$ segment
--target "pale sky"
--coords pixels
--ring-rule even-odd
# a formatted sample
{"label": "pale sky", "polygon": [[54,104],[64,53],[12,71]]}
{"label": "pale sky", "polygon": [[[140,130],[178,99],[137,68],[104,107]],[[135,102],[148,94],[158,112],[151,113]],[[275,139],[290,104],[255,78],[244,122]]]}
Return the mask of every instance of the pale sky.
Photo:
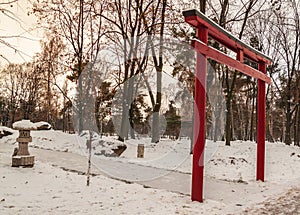
{"label": "pale sky", "polygon": [[[36,19],[34,15],[27,16],[28,11],[31,11],[31,0],[20,0],[16,3],[13,3],[11,8],[11,5],[2,4],[10,0],[0,0],[0,7],[8,10],[14,14],[14,15],[7,13],[9,16],[16,17],[19,21],[14,20],[5,15],[1,9],[0,16],[0,39],[4,40],[14,47],[18,50],[20,50],[20,53],[15,52],[14,50],[0,43],[0,53],[4,56],[11,62],[16,63],[20,63],[26,61],[30,61],[36,52],[40,52],[40,41],[39,34],[41,37],[42,33],[37,29],[35,29],[36,25]],[[6,63],[8,62],[0,58],[0,63]],[[7,38],[3,38],[11,36],[19,36],[21,37]]]}

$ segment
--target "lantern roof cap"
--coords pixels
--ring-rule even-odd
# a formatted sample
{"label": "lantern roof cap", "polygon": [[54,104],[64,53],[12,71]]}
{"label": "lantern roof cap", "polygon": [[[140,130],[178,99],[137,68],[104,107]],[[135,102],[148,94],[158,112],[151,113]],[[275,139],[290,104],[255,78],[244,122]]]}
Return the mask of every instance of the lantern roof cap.
{"label": "lantern roof cap", "polygon": [[18,121],[13,124],[13,128],[17,130],[35,130],[37,129],[36,125],[29,120],[20,120],[22,121]]}

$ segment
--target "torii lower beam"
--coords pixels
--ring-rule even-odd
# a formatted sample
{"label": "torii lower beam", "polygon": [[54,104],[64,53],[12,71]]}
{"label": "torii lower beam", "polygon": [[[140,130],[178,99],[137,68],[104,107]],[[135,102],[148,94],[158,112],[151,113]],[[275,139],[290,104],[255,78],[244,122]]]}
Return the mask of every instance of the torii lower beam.
{"label": "torii lower beam", "polygon": [[[270,58],[241,41],[219,26],[200,12],[196,10],[183,11],[185,21],[197,29],[196,39],[192,40],[192,45],[196,51],[196,68],[195,91],[195,103],[194,124],[194,141],[193,158],[192,181],[192,189],[191,196],[192,200],[202,202],[203,198],[204,155],[205,141],[206,117],[206,92],[207,58],[210,58],[228,66],[254,78],[258,79],[258,91],[257,114],[258,118],[257,125],[257,170],[256,179],[264,181],[265,140],[265,104],[266,100],[265,91],[265,83],[271,84],[271,80],[266,74],[266,65],[273,63]],[[208,46],[208,37],[212,38],[216,41],[237,53],[236,60],[221,52],[220,51]],[[244,63],[244,57],[245,57],[259,64],[259,71],[249,66]]]}

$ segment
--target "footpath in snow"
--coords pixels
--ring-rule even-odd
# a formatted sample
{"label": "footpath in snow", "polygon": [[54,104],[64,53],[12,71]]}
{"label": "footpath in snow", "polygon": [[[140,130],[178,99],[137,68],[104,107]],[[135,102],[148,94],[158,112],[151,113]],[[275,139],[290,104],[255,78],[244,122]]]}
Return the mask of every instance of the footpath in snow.
{"label": "footpath in snow", "polygon": [[[177,142],[165,140],[156,145],[151,145],[147,139],[135,140],[125,144],[129,147],[120,158],[111,158],[93,155],[91,187],[85,187],[87,164],[87,157],[83,138],[56,131],[36,131],[32,133],[33,141],[30,151],[36,158],[37,162],[33,169],[10,168],[11,154],[15,145],[16,134],[0,139],[0,158],[1,185],[5,188],[0,190],[0,206],[6,214],[14,214],[15,212],[23,214],[39,212],[48,213],[56,212],[59,214],[64,212],[93,214],[94,211],[110,214],[227,214],[247,213],[251,214],[264,211],[280,210],[280,207],[275,207],[275,202],[279,202],[290,211],[298,211],[299,207],[296,200],[299,199],[299,186],[298,182],[300,175],[297,171],[300,167],[300,150],[296,147],[289,147],[282,144],[267,144],[266,169],[267,182],[255,182],[255,144],[248,142],[234,142],[231,147],[225,147],[223,143],[212,143],[208,141],[208,150],[205,169],[205,203],[190,202],[191,162],[191,157],[188,152],[189,144],[187,140]],[[138,142],[145,142],[145,160],[136,159],[136,146]],[[136,204],[142,200],[143,204]],[[29,195],[33,198],[25,198]]]}

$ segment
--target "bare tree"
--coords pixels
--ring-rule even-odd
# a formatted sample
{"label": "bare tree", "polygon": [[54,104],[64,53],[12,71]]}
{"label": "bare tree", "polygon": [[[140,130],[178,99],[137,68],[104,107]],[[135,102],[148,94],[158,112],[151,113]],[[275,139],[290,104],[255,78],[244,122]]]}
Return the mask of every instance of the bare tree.
{"label": "bare tree", "polygon": [[[58,0],[51,1],[47,0],[40,1],[33,6],[33,11],[39,16],[41,26],[46,20],[46,26],[42,26],[52,31],[50,32],[57,37],[61,37],[70,51],[68,63],[72,73],[69,77],[69,79],[78,83],[76,111],[78,115],[78,129],[80,133],[84,127],[83,105],[85,104],[84,98],[87,93],[86,90],[90,89],[90,87],[83,88],[82,79],[79,78],[83,72],[85,66],[89,63],[93,64],[96,60],[96,58],[101,48],[101,39],[104,35],[102,27],[102,21],[101,16],[97,16],[96,14],[102,13],[102,2],[95,1],[91,0],[87,1],[81,0],[80,1],[70,0],[66,1]],[[93,72],[89,70],[85,70],[85,72]],[[58,22],[59,25],[53,25]]]}
{"label": "bare tree", "polygon": [[[151,52],[156,72],[156,96],[155,100],[152,90],[149,90],[149,92],[153,109],[152,130],[152,138],[151,142],[155,143],[159,142],[160,137],[159,131],[160,125],[159,118],[159,114],[161,106],[162,96],[162,75],[164,63],[163,54],[164,50],[164,40],[166,28],[165,27],[167,8],[168,4],[167,0],[159,0],[156,5],[152,5],[154,11],[152,14],[152,16],[147,18],[144,15],[143,18],[144,24],[146,27],[147,34],[150,38],[158,34],[158,45],[150,44]],[[155,50],[155,46],[158,46],[158,50]],[[149,22],[150,19],[150,24]],[[149,41],[150,42],[153,40]]]}
{"label": "bare tree", "polygon": [[45,39],[41,42],[41,46],[42,50],[35,58],[35,63],[38,70],[42,72],[44,77],[43,80],[46,84],[46,91],[45,96],[46,105],[45,103],[46,116],[45,120],[51,124],[54,124],[54,119],[53,115],[55,111],[53,105],[54,103],[53,98],[57,92],[53,91],[58,87],[55,86],[57,78],[62,75],[66,68],[66,66],[61,63],[65,60],[64,56],[66,47],[61,38],[56,35],[52,36],[48,34]]}
{"label": "bare tree", "polygon": [[[211,1],[208,2],[209,8],[211,10],[215,20],[217,20],[220,26],[231,31],[236,28],[238,29],[238,38],[242,39],[244,35],[248,20],[260,11],[263,4],[261,4],[256,0],[251,0],[238,4],[239,10],[235,11],[235,5],[231,5],[228,0],[224,0],[219,2],[219,7],[215,2]],[[235,89],[237,78],[237,71],[232,72],[227,66],[223,70],[223,78],[224,89],[226,97],[226,114],[225,137],[225,144],[230,146],[230,142],[234,134],[233,135],[234,130],[232,117],[232,103],[234,96]],[[233,28],[237,25],[238,27]]]}
{"label": "bare tree", "polygon": [[2,89],[9,99],[8,105],[10,116],[9,126],[12,126],[16,119],[34,119],[35,108],[39,106],[38,98],[40,98],[42,94],[42,74],[35,68],[35,64],[31,62],[32,63],[14,64],[10,64],[3,69],[2,74],[5,79],[3,84]]}
{"label": "bare tree", "polygon": [[[297,123],[293,118],[293,115],[297,119],[297,108],[299,104],[297,96],[297,87],[300,83],[297,83],[297,75],[299,68],[299,58],[300,32],[299,11],[300,7],[299,2],[292,0],[282,2],[273,2],[273,13],[268,19],[271,26],[270,31],[277,40],[277,44],[270,40],[270,43],[276,53],[278,53],[280,60],[278,63],[280,67],[277,75],[280,79],[274,79],[274,84],[280,96],[279,106],[284,109],[285,115],[285,127],[284,142],[289,145],[292,143],[292,132],[293,121]],[[294,129],[295,135],[294,133],[295,140],[297,131]]]}
{"label": "bare tree", "polygon": [[129,131],[132,138],[134,138],[134,131],[132,121],[133,118],[132,113],[132,105],[134,92],[135,76],[140,73],[144,72],[147,66],[149,52],[149,42],[152,37],[146,37],[145,17],[149,18],[147,14],[155,13],[154,8],[155,1],[151,0],[144,0],[132,1],[134,0],[124,1],[116,0],[106,4],[106,9],[102,16],[112,27],[112,31],[108,31],[107,36],[110,42],[116,45],[114,52],[118,56],[120,73],[116,77],[115,81],[117,85],[123,85],[122,111],[120,131],[118,140],[123,141],[127,137]]}

